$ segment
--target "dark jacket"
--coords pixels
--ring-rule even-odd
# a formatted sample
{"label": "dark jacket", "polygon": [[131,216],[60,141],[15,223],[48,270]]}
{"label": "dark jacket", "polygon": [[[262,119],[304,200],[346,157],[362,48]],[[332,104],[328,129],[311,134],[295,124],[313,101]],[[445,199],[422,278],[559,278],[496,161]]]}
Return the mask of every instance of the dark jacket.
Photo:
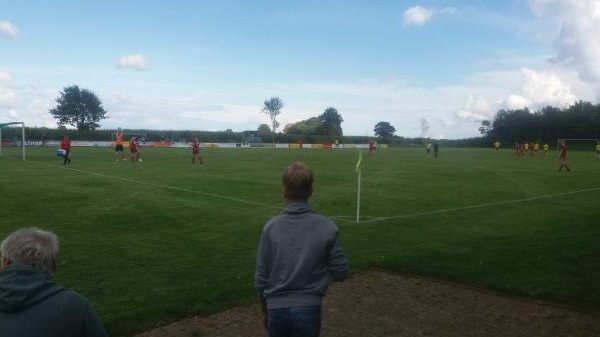
{"label": "dark jacket", "polygon": [[0,271],[0,337],[67,337],[86,336],[103,337],[107,335],[100,322],[96,313],[88,300],[76,292],[65,288],[56,283],[50,276],[33,267],[18,265],[10,265]]}

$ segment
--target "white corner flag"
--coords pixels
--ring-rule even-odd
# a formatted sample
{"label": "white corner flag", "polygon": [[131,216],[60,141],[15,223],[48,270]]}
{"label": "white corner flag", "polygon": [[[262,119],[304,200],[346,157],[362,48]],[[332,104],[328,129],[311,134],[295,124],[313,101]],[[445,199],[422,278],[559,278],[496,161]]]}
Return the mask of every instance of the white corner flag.
{"label": "white corner flag", "polygon": [[361,177],[361,167],[360,167],[362,160],[362,151],[359,150],[359,156],[358,161],[356,165],[356,169],[355,169],[358,174],[357,177],[357,206],[356,221],[358,224],[360,217],[360,207]]}

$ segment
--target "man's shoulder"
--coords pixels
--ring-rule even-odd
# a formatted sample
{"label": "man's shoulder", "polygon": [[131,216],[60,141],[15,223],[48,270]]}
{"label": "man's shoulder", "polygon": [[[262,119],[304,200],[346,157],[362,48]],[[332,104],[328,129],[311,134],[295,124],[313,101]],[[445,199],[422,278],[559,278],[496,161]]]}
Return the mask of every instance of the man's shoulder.
{"label": "man's shoulder", "polygon": [[70,308],[70,310],[74,310],[74,312],[83,313],[89,310],[92,306],[90,300],[86,297],[80,293],[74,290],[65,287],[62,291],[56,293],[51,300],[55,304],[65,308]]}
{"label": "man's shoulder", "polygon": [[264,230],[267,231],[275,227],[288,225],[291,223],[308,223],[322,227],[331,228],[337,230],[337,226],[333,220],[325,215],[312,211],[311,212],[301,213],[303,214],[293,213],[282,213],[273,217],[265,223]]}
{"label": "man's shoulder", "polygon": [[290,218],[296,218],[300,219],[303,218],[308,217],[316,219],[321,219],[325,221],[333,222],[333,220],[326,216],[314,210],[309,204],[305,203],[296,203],[292,204],[289,204],[278,214],[274,216],[268,220],[267,224],[284,220],[290,220]]}

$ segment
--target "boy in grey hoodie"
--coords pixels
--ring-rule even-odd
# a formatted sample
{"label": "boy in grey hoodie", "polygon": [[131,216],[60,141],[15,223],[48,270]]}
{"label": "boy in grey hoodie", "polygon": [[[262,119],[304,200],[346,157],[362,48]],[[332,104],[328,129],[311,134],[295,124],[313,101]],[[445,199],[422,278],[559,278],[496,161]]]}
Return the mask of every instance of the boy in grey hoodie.
{"label": "boy in grey hoodie", "polygon": [[266,223],[260,236],[255,273],[255,284],[261,305],[261,313],[264,325],[270,337],[285,336],[299,336],[306,337],[319,336],[321,323],[321,301],[327,290],[330,277],[339,281],[345,280],[348,273],[347,260],[341,247],[338,229],[333,221],[315,212],[307,202],[312,193],[313,172],[302,163],[294,163],[285,169],[282,177],[283,195],[287,203],[281,214],[273,218]]}

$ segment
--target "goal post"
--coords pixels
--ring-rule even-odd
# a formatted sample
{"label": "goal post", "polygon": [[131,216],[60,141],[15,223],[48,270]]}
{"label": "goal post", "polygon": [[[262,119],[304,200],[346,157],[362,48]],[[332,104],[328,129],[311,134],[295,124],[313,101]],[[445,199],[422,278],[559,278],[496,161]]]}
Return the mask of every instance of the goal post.
{"label": "goal post", "polygon": [[596,151],[595,146],[600,143],[600,139],[588,138],[590,139],[576,138],[558,138],[557,141],[557,150],[560,149],[560,145],[562,141],[565,141],[569,150],[574,149],[572,150],[592,151]]}
{"label": "goal post", "polygon": [[[2,129],[8,127],[12,125],[16,125],[20,124],[21,126],[21,138],[20,145],[22,152],[22,159],[26,161],[26,155],[25,148],[26,144],[25,137],[25,123],[23,122],[9,122],[7,123],[0,123],[0,156],[2,156],[2,150],[5,145],[9,143],[10,142],[4,142],[2,139]],[[18,147],[19,146],[18,142],[14,142],[14,144],[10,144],[16,147]]]}

